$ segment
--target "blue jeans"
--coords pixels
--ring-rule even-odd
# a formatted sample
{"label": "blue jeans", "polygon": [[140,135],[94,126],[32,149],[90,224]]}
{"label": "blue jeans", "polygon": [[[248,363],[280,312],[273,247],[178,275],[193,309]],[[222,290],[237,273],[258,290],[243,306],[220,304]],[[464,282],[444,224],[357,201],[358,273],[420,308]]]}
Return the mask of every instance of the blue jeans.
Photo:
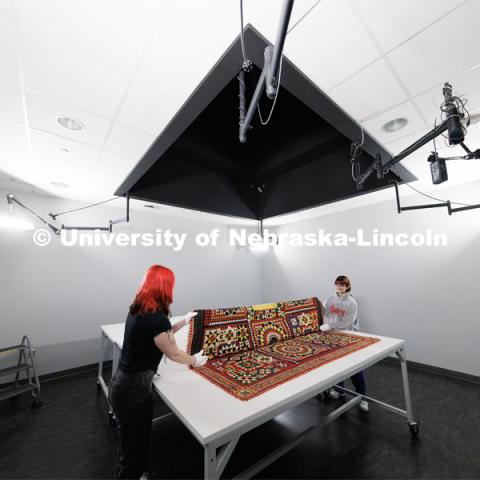
{"label": "blue jeans", "polygon": [[[362,395],[366,395],[366,383],[365,376],[363,371],[361,371],[351,377],[350,378],[354,386],[356,392]],[[342,387],[346,387],[343,381],[339,383],[338,382],[338,386]]]}

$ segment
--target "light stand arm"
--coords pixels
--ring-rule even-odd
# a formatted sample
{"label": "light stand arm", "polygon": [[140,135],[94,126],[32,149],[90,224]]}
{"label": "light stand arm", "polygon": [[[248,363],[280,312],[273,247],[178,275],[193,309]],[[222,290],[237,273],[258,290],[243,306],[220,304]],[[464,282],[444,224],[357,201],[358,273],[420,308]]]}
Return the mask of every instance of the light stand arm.
{"label": "light stand arm", "polygon": [[364,173],[360,175],[356,181],[356,185],[358,190],[362,189],[363,185],[373,172],[377,170],[377,177],[381,179],[384,173],[385,173],[395,165],[412,153],[420,148],[441,134],[448,129],[448,125],[447,120],[437,126],[425,135],[405,149],[397,155],[392,157],[387,163],[383,164],[381,162],[378,158],[370,165]]}
{"label": "light stand arm", "polygon": [[127,192],[126,197],[126,216],[123,218],[115,220],[109,220],[109,227],[101,227],[69,226],[62,225],[61,230],[71,230],[94,231],[107,231],[112,233],[112,229],[113,225],[125,222],[128,223],[130,214],[130,196]]}
{"label": "light stand arm", "polygon": [[460,207],[452,208],[450,200],[433,204],[429,204],[417,205],[402,207],[400,202],[400,198],[398,186],[398,182],[396,180],[394,183],[396,195],[397,211],[399,214],[404,211],[416,210],[423,209],[429,209],[433,208],[446,207],[448,211],[448,215],[452,215],[452,214],[457,212],[476,209],[480,208],[480,204],[467,205]]}
{"label": "light stand arm", "polygon": [[271,50],[271,60],[266,66],[268,65],[266,79],[266,92],[269,99],[274,99],[277,92],[278,84],[279,67],[282,54],[287,33],[288,33],[288,27],[293,6],[294,0],[286,0],[283,5],[282,10],[280,23],[274,48],[270,46],[266,48],[265,55],[266,58],[270,56],[270,52],[268,55],[266,50]]}
{"label": "light stand arm", "polygon": [[280,60],[283,53],[283,48],[293,5],[295,0],[284,0],[279,29],[277,35],[276,45],[272,52],[272,46],[266,47],[264,55],[265,59],[264,66],[247,111],[246,115],[242,119],[242,109],[240,115],[239,139],[241,143],[246,143],[246,133],[249,128],[266,84],[267,86],[267,97],[274,98],[278,87],[277,83]]}
{"label": "light stand arm", "polygon": [[62,225],[61,229],[51,224],[45,220],[28,207],[18,200],[13,194],[10,193],[6,196],[8,204],[10,208],[10,212],[12,213],[13,202],[14,202],[27,211],[33,216],[51,229],[56,235],[60,235],[61,230],[72,230],[93,231],[97,230],[104,231],[109,231],[111,234],[113,225],[125,222],[129,223],[130,211],[130,197],[128,193],[126,196],[126,216],[123,218],[115,220],[109,220],[109,227],[102,227],[68,226]]}
{"label": "light stand arm", "polygon": [[21,202],[15,197],[15,195],[9,193],[6,197],[7,197],[7,201],[10,207],[10,212],[12,213],[13,202],[14,202],[27,211],[33,216],[41,222],[50,228],[56,235],[60,235],[60,229],[59,229],[45,220],[32,210]]}

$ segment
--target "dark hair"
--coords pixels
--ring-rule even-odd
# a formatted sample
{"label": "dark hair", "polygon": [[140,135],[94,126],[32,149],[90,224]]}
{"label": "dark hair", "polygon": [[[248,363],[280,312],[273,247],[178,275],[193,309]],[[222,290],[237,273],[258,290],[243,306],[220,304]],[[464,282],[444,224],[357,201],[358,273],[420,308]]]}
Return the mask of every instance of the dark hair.
{"label": "dark hair", "polygon": [[348,277],[344,275],[341,275],[337,277],[335,281],[335,285],[339,284],[347,287],[347,292],[350,292],[351,288],[351,284],[349,279]]}
{"label": "dark hair", "polygon": [[135,298],[130,307],[130,313],[133,315],[144,315],[148,313],[155,313],[159,310],[168,315],[170,311],[170,305],[173,300],[173,289],[175,280],[174,273],[166,267],[159,265],[153,265],[147,271],[141,285],[136,294]]}

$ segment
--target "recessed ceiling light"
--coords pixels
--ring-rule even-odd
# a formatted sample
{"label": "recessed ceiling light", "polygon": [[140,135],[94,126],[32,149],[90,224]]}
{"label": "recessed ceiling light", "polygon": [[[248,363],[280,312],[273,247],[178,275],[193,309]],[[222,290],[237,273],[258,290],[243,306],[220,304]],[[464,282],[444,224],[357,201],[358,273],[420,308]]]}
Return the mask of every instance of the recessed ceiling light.
{"label": "recessed ceiling light", "polygon": [[56,122],[61,126],[67,129],[78,131],[84,129],[84,125],[79,121],[73,118],[69,117],[59,116],[60,117],[56,117]]}
{"label": "recessed ceiling light", "polygon": [[403,128],[407,125],[408,121],[406,118],[398,118],[385,123],[381,128],[382,130],[388,133],[396,132],[397,131]]}
{"label": "recessed ceiling light", "polygon": [[69,149],[67,148],[61,148],[60,150],[65,153],[69,153]]}
{"label": "recessed ceiling light", "polygon": [[51,182],[51,184],[56,187],[63,188],[68,188],[69,186],[69,184],[64,182],[58,181]]}

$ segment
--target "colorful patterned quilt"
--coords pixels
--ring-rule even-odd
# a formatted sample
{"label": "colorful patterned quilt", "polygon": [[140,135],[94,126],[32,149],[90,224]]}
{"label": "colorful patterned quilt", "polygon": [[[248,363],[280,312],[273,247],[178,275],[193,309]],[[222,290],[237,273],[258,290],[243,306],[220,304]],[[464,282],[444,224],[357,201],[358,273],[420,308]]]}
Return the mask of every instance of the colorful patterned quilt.
{"label": "colorful patterned quilt", "polygon": [[324,364],[370,345],[379,340],[334,331],[322,332],[318,329],[322,323],[322,315],[321,304],[316,297],[293,301],[222,309],[201,310],[191,323],[187,345],[187,351],[192,354],[203,349],[210,360],[202,367],[193,370],[240,400],[249,400],[285,382],[308,372]]}

